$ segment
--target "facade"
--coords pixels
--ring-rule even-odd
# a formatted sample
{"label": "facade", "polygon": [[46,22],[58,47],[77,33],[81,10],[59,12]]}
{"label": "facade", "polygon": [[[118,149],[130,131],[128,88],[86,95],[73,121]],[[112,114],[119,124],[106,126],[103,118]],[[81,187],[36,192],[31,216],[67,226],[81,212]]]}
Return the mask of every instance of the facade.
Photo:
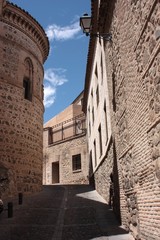
{"label": "facade", "polygon": [[156,240],[160,239],[160,231],[159,227],[160,221],[160,67],[160,55],[159,51],[160,47],[160,2],[157,0],[151,0],[145,1],[141,0],[115,0],[111,1],[107,0],[92,0],[92,33],[112,33],[112,41],[108,41],[98,38],[91,34],[90,40],[86,73],[83,108],[86,115],[88,145],[90,157],[90,163],[89,176],[91,183],[94,183],[96,189],[111,205],[120,222],[132,233],[135,239],[148,240]]}
{"label": "facade", "polygon": [[2,195],[2,198],[15,195],[20,192],[30,193],[41,190],[42,180],[42,176],[43,140],[42,136],[43,130],[43,114],[44,110],[43,103],[43,63],[47,58],[49,50],[49,43],[44,31],[37,21],[30,15],[16,5],[4,0],[0,0],[0,198]]}
{"label": "facade", "polygon": [[86,139],[85,118],[82,108],[83,92],[75,99],[75,101],[62,112],[50,120],[44,125],[43,136],[43,184],[58,184],[56,183],[65,184],[88,184],[88,164],[87,143]]}

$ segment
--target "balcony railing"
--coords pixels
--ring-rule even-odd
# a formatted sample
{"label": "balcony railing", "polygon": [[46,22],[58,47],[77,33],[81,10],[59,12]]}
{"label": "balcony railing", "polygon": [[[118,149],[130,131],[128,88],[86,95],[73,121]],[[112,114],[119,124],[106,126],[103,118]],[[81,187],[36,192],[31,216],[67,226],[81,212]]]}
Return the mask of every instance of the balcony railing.
{"label": "balcony railing", "polygon": [[73,118],[60,123],[49,128],[49,144],[51,144],[58,143],[58,142],[66,140],[77,136],[85,134],[86,130],[85,121],[85,115],[83,114],[81,114]]}

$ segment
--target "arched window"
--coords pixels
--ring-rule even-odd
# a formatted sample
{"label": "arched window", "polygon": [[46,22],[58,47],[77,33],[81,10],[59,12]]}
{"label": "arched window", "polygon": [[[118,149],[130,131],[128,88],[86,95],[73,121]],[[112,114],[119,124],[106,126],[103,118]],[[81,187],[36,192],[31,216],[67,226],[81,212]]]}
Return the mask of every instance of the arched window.
{"label": "arched window", "polygon": [[32,83],[33,69],[32,61],[28,58],[26,60],[25,58],[24,67],[25,65],[24,73],[23,82],[24,94],[24,98],[30,101],[32,101],[32,91],[33,85]]}

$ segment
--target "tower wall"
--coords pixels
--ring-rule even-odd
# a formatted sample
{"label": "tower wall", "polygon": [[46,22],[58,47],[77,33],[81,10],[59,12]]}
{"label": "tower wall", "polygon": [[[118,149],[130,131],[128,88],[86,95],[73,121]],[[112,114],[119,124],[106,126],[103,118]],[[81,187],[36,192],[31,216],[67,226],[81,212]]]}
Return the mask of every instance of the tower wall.
{"label": "tower wall", "polygon": [[43,116],[44,107],[43,106],[43,63],[47,57],[49,45],[48,44],[48,40],[42,28],[28,13],[14,5],[4,1],[0,18],[0,178],[1,183],[0,194],[5,197],[5,196],[14,195],[18,192],[29,192],[27,193],[38,191],[41,189],[42,179],[42,138]]}

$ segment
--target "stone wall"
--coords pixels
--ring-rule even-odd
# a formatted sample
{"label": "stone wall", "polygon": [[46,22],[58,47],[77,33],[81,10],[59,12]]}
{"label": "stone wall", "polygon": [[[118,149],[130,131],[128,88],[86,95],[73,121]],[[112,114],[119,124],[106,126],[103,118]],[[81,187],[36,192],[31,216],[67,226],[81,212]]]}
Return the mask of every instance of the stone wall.
{"label": "stone wall", "polygon": [[0,141],[1,163],[7,168],[10,173],[8,176],[9,186],[6,190],[6,195],[10,194],[13,195],[18,191],[27,192],[32,192],[37,190],[41,188],[42,180],[42,124],[43,120],[42,116],[43,112],[43,106],[36,97],[32,102],[23,99],[23,89],[21,89],[12,85],[6,84],[2,83],[4,84],[0,84],[0,96],[1,102],[0,111],[1,115],[0,124]]}
{"label": "stone wall", "polygon": [[110,175],[112,171],[113,167],[113,146],[111,142],[110,147],[107,152],[107,154],[104,159],[101,163],[97,169],[95,173],[95,187],[96,189],[103,198],[109,203],[110,195],[110,184],[111,182]]}
{"label": "stone wall", "polygon": [[[83,92],[81,92],[79,96],[73,101],[74,102],[57,115],[44,124],[43,135],[43,184],[58,184],[56,183],[65,184],[86,184],[88,183],[89,165],[87,144],[86,129],[85,116],[82,112],[82,107],[81,105],[83,97]],[[75,158],[72,163],[72,157],[76,158],[80,156],[82,160],[75,160]],[[81,166],[77,163],[73,165],[73,162],[81,162]]]}
{"label": "stone wall", "polygon": [[[2,197],[12,196],[20,192],[24,192],[29,193],[41,190],[42,180],[42,170],[43,148],[42,143],[43,121],[43,82],[43,63],[47,57],[45,52],[48,47],[45,34],[38,23],[26,12],[14,5],[0,1],[4,3],[1,14],[0,23],[0,104],[0,176],[3,186],[0,190]],[[27,99],[24,94],[24,78],[26,77],[30,79],[30,91]],[[37,37],[45,42],[45,51],[38,41],[36,42]],[[37,33],[36,37],[32,31],[32,26],[34,26]]]}
{"label": "stone wall", "polygon": [[160,103],[160,71],[159,67],[160,59],[159,51],[160,45],[160,28],[159,24],[160,8],[160,4],[158,0],[141,1],[137,0],[116,0],[112,5],[110,4],[107,11],[114,14],[111,16],[107,15],[111,18],[111,26],[106,25],[106,29],[112,31],[113,43],[106,43],[106,60],[110,98],[110,104],[112,111],[112,126],[116,147],[120,188],[121,218],[123,224],[133,232],[135,239],[154,240],[158,240],[160,237],[159,223],[160,225],[160,184],[159,180],[160,164]]}
{"label": "stone wall", "polygon": [[[48,146],[44,143],[44,152],[43,157],[44,155],[43,162],[43,183],[46,184],[60,183],[63,184],[88,184],[88,158],[86,136],[80,136],[65,141],[61,141],[60,143],[53,145]],[[76,171],[73,171],[72,166],[72,156],[77,154],[81,154],[81,169]],[[59,181],[57,178],[57,182],[53,182],[53,169],[52,164],[56,163],[59,165],[58,170],[57,170],[59,174]],[[47,141],[48,142],[47,132],[45,129],[44,134],[44,141],[45,143]]]}

